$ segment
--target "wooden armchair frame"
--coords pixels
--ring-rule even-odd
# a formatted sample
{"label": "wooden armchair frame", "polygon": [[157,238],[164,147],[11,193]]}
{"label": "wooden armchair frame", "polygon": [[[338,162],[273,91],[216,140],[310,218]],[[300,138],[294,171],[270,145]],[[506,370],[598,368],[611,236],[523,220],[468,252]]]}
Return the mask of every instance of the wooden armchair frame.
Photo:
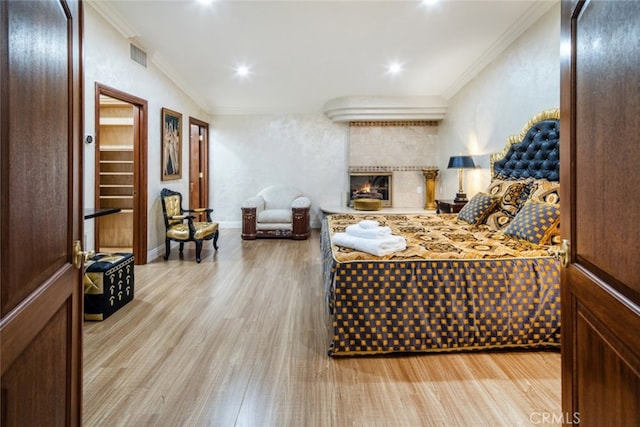
{"label": "wooden armchair frame", "polygon": [[[219,235],[219,230],[218,223],[211,221],[212,208],[200,208],[191,210],[182,208],[182,197],[181,193],[164,188],[161,192],[161,197],[164,221],[165,225],[165,252],[164,259],[167,260],[170,254],[171,241],[175,241],[179,243],[179,251],[182,255],[185,242],[194,242],[196,246],[196,262],[201,263],[201,252],[204,240],[213,240],[213,246],[216,251],[218,250],[217,242]],[[205,213],[207,222],[196,222],[194,213]]]}

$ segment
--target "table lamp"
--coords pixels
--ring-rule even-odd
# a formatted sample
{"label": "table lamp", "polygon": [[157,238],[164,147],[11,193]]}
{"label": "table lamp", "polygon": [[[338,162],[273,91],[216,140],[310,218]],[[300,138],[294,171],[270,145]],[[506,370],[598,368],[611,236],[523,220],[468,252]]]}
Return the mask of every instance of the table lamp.
{"label": "table lamp", "polygon": [[449,158],[448,169],[458,168],[459,190],[454,200],[456,202],[464,202],[468,201],[466,194],[463,189],[463,169],[471,168],[475,168],[476,166],[472,157],[473,156],[453,156]]}

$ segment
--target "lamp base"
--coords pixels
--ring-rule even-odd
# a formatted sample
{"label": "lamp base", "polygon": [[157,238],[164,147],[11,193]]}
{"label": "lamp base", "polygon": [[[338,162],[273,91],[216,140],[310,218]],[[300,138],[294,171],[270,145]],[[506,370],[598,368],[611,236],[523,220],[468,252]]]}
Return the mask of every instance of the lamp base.
{"label": "lamp base", "polygon": [[456,193],[456,198],[455,196],[454,202],[458,203],[463,202],[468,202],[467,196],[466,193]]}

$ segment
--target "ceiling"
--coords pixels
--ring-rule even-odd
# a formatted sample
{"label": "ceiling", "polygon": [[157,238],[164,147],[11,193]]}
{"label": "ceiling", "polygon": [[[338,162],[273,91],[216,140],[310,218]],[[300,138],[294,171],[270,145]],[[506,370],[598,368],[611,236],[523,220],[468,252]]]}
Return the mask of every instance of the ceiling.
{"label": "ceiling", "polygon": [[[271,1],[215,0],[207,5],[197,0],[88,0],[90,4],[126,38],[147,52],[149,61],[159,68],[206,111],[217,114],[319,113],[328,100],[346,96],[435,96],[450,97],[554,5],[557,1],[497,0],[441,0],[434,4],[405,0],[383,1],[315,1],[307,0]],[[399,74],[391,74],[387,68],[394,61],[402,66]],[[235,74],[238,66],[247,66],[249,74],[243,77]]]}

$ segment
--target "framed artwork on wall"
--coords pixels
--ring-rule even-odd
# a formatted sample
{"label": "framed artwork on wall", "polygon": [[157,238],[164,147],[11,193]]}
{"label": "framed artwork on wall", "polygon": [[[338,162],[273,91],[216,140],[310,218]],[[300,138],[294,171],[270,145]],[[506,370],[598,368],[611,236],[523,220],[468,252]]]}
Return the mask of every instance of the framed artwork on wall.
{"label": "framed artwork on wall", "polygon": [[180,179],[182,170],[181,153],[182,140],[181,136],[182,122],[182,114],[166,108],[162,108],[162,128],[161,132],[162,138],[162,181]]}

